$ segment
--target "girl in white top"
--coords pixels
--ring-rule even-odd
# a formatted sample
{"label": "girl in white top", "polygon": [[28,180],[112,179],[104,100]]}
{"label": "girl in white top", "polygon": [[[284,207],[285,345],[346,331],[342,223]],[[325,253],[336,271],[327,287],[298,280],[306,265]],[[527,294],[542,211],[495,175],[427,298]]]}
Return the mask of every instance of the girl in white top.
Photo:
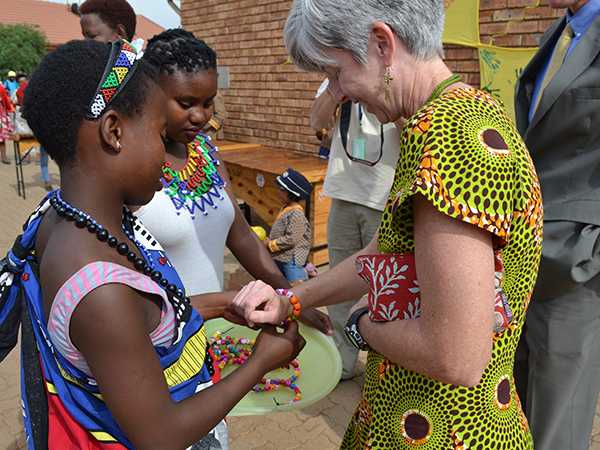
{"label": "girl in white top", "polygon": [[[227,182],[228,177],[224,164],[219,161],[216,149],[201,131],[213,114],[217,85],[216,54],[211,48],[188,32],[181,29],[172,29],[162,33],[149,40],[144,57],[160,71],[159,82],[167,97],[166,108],[167,120],[166,162],[163,171],[163,190],[157,193],[150,203],[138,210],[137,214],[153,236],[160,242],[179,274],[194,305],[206,319],[223,315],[235,292],[223,292],[224,252],[226,245],[252,276],[276,288],[288,288],[289,284],[277,267],[265,247],[251,230],[243,215]],[[304,321],[329,334],[332,329],[327,316],[315,310],[307,310],[303,316]]]}

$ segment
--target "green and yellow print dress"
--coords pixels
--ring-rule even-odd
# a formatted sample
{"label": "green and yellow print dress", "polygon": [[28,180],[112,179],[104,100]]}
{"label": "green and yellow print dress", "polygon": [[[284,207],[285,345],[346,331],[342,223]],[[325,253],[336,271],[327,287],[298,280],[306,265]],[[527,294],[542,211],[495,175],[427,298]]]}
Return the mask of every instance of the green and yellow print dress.
{"label": "green and yellow print dress", "polygon": [[382,253],[405,253],[414,251],[412,207],[410,197],[417,193],[428,199],[440,212],[488,231],[494,235],[496,257],[503,262],[502,286],[513,314],[513,320],[504,332],[489,335],[493,342],[492,357],[478,385],[470,388],[444,384],[391,363],[383,356],[372,351],[368,355],[365,384],[361,400],[351,420],[342,444],[342,449],[409,449],[436,450],[447,449],[516,450],[533,448],[532,438],[516,392],[513,377],[513,360],[536,278],[541,252],[542,230],[542,208],[539,182],[527,149],[500,102],[483,91],[466,88],[447,92],[423,107],[406,123],[401,140],[401,154],[392,188],[379,231],[379,248]]}

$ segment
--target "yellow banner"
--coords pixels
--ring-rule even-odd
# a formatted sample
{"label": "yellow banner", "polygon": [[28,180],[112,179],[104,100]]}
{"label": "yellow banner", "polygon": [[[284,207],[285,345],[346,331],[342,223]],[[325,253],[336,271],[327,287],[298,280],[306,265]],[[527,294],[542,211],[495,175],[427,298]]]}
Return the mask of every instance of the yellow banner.
{"label": "yellow banner", "polygon": [[480,44],[479,25],[479,0],[444,0],[446,8],[446,16],[445,27],[443,37],[443,42],[449,44],[454,44],[474,47]]}
{"label": "yellow banner", "polygon": [[501,99],[510,115],[514,119],[514,94],[516,82],[522,71],[532,58],[537,50],[536,48],[505,48],[489,46],[481,46],[479,49],[480,71],[480,85],[482,89],[487,91]]}

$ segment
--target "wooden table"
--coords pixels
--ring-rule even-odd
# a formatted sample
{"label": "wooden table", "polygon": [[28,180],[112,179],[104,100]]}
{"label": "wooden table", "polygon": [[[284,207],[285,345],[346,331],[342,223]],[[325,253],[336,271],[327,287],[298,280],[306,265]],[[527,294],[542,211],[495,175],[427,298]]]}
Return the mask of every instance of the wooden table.
{"label": "wooden table", "polygon": [[253,144],[244,144],[252,147],[234,147],[232,143],[219,142],[219,146],[221,159],[225,162],[231,178],[233,190],[236,196],[248,204],[262,220],[271,226],[282,206],[278,196],[278,188],[276,184],[276,177],[290,167],[302,173],[312,183],[313,191],[307,210],[313,232],[313,245],[309,261],[318,266],[328,263],[327,240],[327,222],[331,200],[323,195],[323,183],[327,168],[327,161],[311,155],[275,149]]}
{"label": "wooden table", "polygon": [[220,152],[224,152],[240,150],[255,150],[259,148],[263,148],[263,144],[245,143],[238,142],[232,141],[222,140],[214,143],[218,146]]}

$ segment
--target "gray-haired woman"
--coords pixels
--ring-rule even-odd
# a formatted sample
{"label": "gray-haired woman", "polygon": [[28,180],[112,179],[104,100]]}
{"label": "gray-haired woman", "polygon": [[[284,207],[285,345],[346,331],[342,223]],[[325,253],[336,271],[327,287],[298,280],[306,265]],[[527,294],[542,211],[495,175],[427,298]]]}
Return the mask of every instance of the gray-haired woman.
{"label": "gray-haired woman", "polygon": [[[344,438],[342,449],[532,449],[532,439],[512,380],[513,359],[540,261],[542,212],[539,183],[528,152],[500,102],[488,94],[460,82],[443,63],[441,38],[444,19],[443,0],[295,0],[285,28],[286,45],[294,62],[303,69],[327,73],[333,95],[360,102],[382,122],[396,122],[401,128],[401,154],[390,196],[376,240],[356,255],[356,267],[370,285],[369,299],[358,303],[347,325],[348,338],[369,351],[363,395]],[[333,304],[362,295],[368,289],[357,274],[353,257],[330,271],[294,289],[295,299],[303,308]],[[250,322],[279,322],[290,309],[283,298],[265,299],[250,288],[241,292],[234,303]]]}

